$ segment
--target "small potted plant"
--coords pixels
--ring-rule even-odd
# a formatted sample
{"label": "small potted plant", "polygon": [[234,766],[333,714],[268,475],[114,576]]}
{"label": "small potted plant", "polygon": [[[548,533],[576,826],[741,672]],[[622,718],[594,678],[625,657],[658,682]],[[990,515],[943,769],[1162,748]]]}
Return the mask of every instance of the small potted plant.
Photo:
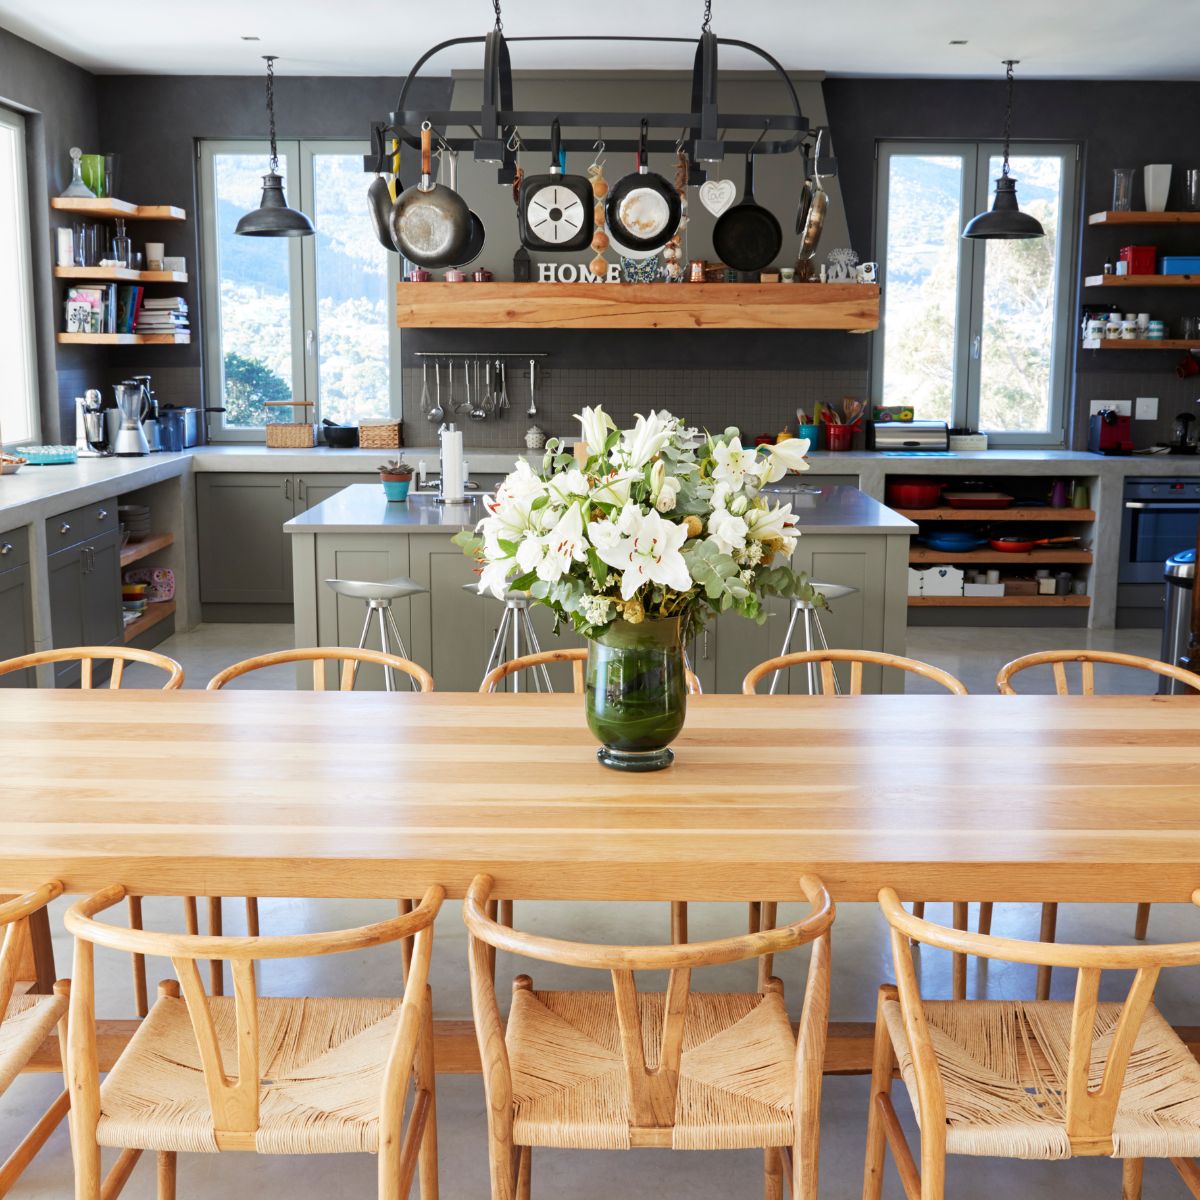
{"label": "small potted plant", "polygon": [[402,459],[391,459],[378,467],[380,478],[387,500],[391,502],[401,502],[406,501],[414,470],[412,466]]}

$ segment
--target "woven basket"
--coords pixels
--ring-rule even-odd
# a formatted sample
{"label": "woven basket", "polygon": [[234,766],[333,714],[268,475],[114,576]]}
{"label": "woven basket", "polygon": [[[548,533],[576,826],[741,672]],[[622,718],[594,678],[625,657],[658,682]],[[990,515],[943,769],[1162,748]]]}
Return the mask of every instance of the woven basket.
{"label": "woven basket", "polygon": [[402,447],[401,425],[400,421],[378,425],[360,425],[359,430],[359,447],[366,449],[398,449]]}
{"label": "woven basket", "polygon": [[314,423],[290,423],[280,422],[268,424],[266,428],[266,444],[268,448],[311,448],[317,444],[317,429]]}

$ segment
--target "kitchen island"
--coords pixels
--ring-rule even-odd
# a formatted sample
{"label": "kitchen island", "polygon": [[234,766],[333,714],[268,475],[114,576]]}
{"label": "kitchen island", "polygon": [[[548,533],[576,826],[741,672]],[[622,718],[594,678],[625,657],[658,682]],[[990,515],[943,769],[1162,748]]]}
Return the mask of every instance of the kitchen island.
{"label": "kitchen island", "polygon": [[[478,688],[502,612],[501,603],[464,586],[475,581],[474,564],[451,539],[458,531],[473,527],[484,513],[478,496],[458,505],[443,505],[430,495],[414,495],[405,503],[387,503],[379,484],[354,484],[285,523],[292,547],[296,645],[357,645],[365,616],[362,602],[335,595],[324,582],[332,578],[378,580],[407,575],[428,591],[392,605],[409,655],[432,672],[439,690],[472,691]],[[852,486],[806,487],[801,478],[790,477],[769,489],[796,512],[801,534],[792,564],[817,580],[855,588],[820,616],[831,645],[905,653],[908,548],[916,525]],[[780,652],[789,614],[788,601],[774,600],[768,603],[769,617],[761,626],[730,613],[717,619],[689,646],[689,657],[705,691],[738,692],[748,668]],[[552,613],[536,604],[531,612],[542,648],[583,644],[571,630],[554,631]],[[875,691],[900,689],[902,682],[869,668],[864,673],[864,689]],[[554,684],[569,687],[569,677],[565,671]],[[792,648],[803,648],[798,634]]]}

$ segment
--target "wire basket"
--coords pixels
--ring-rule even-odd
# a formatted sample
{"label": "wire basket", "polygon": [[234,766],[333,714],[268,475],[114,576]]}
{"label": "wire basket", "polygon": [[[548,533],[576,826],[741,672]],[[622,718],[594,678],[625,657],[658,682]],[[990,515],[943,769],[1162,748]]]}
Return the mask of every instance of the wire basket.
{"label": "wire basket", "polygon": [[398,449],[402,447],[402,427],[400,422],[390,422],[385,424],[359,425],[359,447],[366,449]]}

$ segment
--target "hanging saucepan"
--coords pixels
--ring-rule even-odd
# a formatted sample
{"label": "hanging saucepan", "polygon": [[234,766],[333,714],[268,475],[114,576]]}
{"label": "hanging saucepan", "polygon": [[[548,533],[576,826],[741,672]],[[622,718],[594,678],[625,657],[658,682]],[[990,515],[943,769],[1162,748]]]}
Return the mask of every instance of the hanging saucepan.
{"label": "hanging saucepan", "polygon": [[382,129],[375,129],[376,152],[375,175],[368,189],[368,209],[377,240],[389,251],[396,252],[396,247],[391,235],[390,218],[393,201],[386,181],[383,176],[385,157],[384,139]]}
{"label": "hanging saucepan", "polygon": [[714,249],[721,261],[735,270],[748,273],[762,270],[774,260],[782,245],[782,232],[779,222],[771,212],[755,202],[753,186],[754,157],[752,153],[746,155],[746,168],[744,194],[741,201],[721,214],[714,226],[712,236]]}
{"label": "hanging saucepan", "polygon": [[[470,227],[468,239],[459,257],[453,265],[460,267],[467,266],[476,260],[483,249],[485,241],[485,229],[480,217],[473,210],[468,213]],[[457,193],[457,177],[458,151],[449,150],[449,187]]]}
{"label": "hanging saucepan", "polygon": [[390,228],[396,247],[410,262],[425,268],[441,268],[457,264],[470,236],[470,213],[465,201],[450,188],[434,182],[431,176],[431,131],[429,123],[424,122],[421,133],[421,178],[419,183],[406,189],[397,199],[390,214]]}
{"label": "hanging saucepan", "polygon": [[649,121],[642,119],[636,172],[622,177],[612,188],[607,196],[605,210],[606,222],[611,236],[622,245],[634,250],[655,251],[665,246],[677,230],[681,217],[681,203],[677,191],[664,177],[648,170],[646,146]]}
{"label": "hanging saucepan", "polygon": [[522,179],[518,200],[518,223],[520,240],[527,249],[538,251],[575,251],[587,248],[594,234],[593,197],[590,182],[584,176],[565,174],[561,162],[561,136],[558,118],[551,123],[551,163],[548,174],[527,176]]}

